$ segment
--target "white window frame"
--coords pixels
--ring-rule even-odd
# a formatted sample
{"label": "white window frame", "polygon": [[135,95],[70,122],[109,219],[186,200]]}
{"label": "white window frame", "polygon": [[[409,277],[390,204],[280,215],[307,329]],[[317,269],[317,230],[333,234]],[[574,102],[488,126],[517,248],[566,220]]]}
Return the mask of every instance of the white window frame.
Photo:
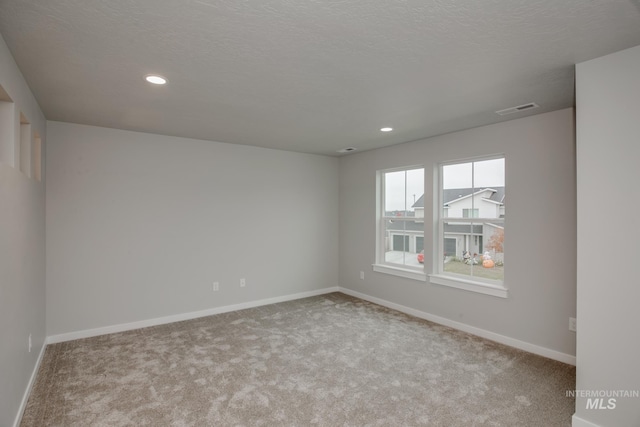
{"label": "white window frame", "polygon": [[[404,167],[381,170],[377,171],[376,180],[376,260],[372,267],[374,271],[420,281],[426,282],[427,276],[423,265],[414,268],[410,266],[403,265],[387,262],[385,259],[385,251],[386,221],[393,219],[395,221],[415,221],[415,218],[409,217],[391,217],[385,215],[385,174],[393,172],[408,171],[418,169],[425,169],[424,164]],[[423,240],[423,248],[427,245]],[[424,218],[421,223],[425,225]]]}
{"label": "white window frame", "polygon": [[[453,273],[445,272],[442,260],[444,259],[444,226],[445,222],[453,222],[459,219],[445,216],[445,211],[443,195],[443,170],[444,166],[504,158],[506,163],[506,157],[502,154],[445,162],[438,165],[438,189],[435,202],[437,207],[434,211],[437,212],[435,231],[434,257],[433,262],[434,269],[433,273],[428,275],[430,283],[503,298],[508,298],[508,289],[505,284],[505,280],[494,280],[473,276],[461,275]],[[469,219],[474,223],[500,223],[504,226],[507,218],[480,218],[459,218],[460,222]]]}

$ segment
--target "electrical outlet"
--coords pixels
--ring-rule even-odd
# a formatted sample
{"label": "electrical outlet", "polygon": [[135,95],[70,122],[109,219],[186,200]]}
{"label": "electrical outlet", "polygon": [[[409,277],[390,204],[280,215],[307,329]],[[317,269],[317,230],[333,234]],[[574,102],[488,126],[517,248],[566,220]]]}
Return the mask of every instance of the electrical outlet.
{"label": "electrical outlet", "polygon": [[219,282],[215,281],[217,282],[213,282],[213,286],[212,289],[215,293],[215,291],[219,291]]}
{"label": "electrical outlet", "polygon": [[572,331],[576,332],[577,330],[577,322],[576,318],[570,317],[569,322],[569,330]]}
{"label": "electrical outlet", "polygon": [[32,347],[32,338],[31,334],[29,334],[28,341],[28,351],[30,354]]}
{"label": "electrical outlet", "polygon": [[240,287],[245,287],[246,285],[246,280],[245,278],[241,278],[240,281]]}
{"label": "electrical outlet", "polygon": [[360,279],[363,280],[364,280],[364,271],[360,271]]}

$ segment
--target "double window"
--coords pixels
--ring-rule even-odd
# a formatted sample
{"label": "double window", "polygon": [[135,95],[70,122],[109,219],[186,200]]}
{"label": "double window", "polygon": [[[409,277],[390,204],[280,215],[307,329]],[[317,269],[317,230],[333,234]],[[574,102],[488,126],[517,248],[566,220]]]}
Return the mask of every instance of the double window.
{"label": "double window", "polygon": [[[373,270],[425,280],[424,265],[433,268],[429,278],[432,283],[464,289],[501,297],[508,296],[504,284],[505,254],[504,246],[505,226],[505,159],[501,156],[459,162],[445,163],[438,166],[438,188],[432,200],[426,200],[424,190],[425,181],[424,168],[418,167],[378,172],[378,223],[376,259]],[[433,227],[434,242],[424,242],[425,208],[436,215],[433,221],[429,220],[427,227]]]}

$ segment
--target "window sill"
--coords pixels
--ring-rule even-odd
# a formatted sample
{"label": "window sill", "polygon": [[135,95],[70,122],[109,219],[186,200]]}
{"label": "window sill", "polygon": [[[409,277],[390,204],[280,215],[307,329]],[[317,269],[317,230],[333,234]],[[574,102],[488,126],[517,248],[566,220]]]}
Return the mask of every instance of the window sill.
{"label": "window sill", "polygon": [[493,296],[503,298],[508,298],[508,290],[503,286],[454,277],[446,275],[440,275],[432,274],[429,275],[430,283],[446,286],[469,291]]}
{"label": "window sill", "polygon": [[379,264],[372,264],[373,271],[388,274],[411,279],[426,282],[426,275],[424,272],[387,265]]}

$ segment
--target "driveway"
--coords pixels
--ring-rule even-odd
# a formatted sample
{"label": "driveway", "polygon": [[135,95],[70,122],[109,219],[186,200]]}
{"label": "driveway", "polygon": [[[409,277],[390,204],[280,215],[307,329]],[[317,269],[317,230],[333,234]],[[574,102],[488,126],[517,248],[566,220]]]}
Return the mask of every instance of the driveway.
{"label": "driveway", "polygon": [[401,264],[408,266],[416,267],[420,267],[423,265],[417,261],[417,254],[408,252],[396,251],[390,251],[385,253],[385,261],[390,263]]}

